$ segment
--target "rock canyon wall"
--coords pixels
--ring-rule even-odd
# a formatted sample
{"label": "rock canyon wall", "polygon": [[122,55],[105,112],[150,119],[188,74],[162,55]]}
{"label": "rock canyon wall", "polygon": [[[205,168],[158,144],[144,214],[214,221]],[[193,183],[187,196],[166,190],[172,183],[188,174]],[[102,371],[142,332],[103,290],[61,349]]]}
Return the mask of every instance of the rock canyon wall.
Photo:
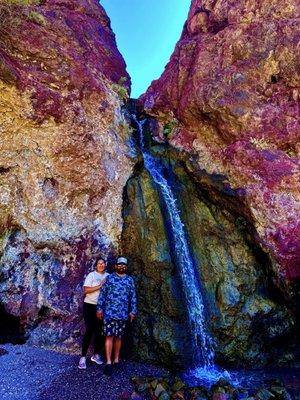
{"label": "rock canyon wall", "polygon": [[160,79],[153,82],[143,98],[146,111],[160,119],[160,126],[156,134],[159,139],[189,153],[193,159],[193,174],[201,181],[202,171],[223,177],[223,186],[234,191],[240,202],[240,211],[255,229],[257,242],[269,254],[278,285],[288,290],[289,282],[299,278],[300,270],[299,147],[299,64],[298,31],[299,21],[296,2],[292,0],[283,1],[219,0],[194,0],[182,34],[170,61]]}
{"label": "rock canyon wall", "polygon": [[[215,339],[218,360],[226,363],[254,365],[286,361],[291,356],[275,354],[272,349],[281,348],[295,336],[294,317],[299,292],[300,256],[299,102],[299,72],[298,31],[299,21],[296,1],[258,1],[194,0],[180,39],[162,76],[153,82],[141,99],[142,107],[147,114],[152,116],[152,136],[157,143],[177,149],[177,163],[181,156],[186,178],[177,167],[178,200],[206,294],[209,325]],[[169,292],[175,286],[172,263],[164,244],[163,261],[160,254],[158,221],[153,221],[148,212],[156,197],[146,194],[130,212],[129,226],[136,225],[137,214],[149,219],[147,224],[153,225],[153,233],[145,235],[143,230],[137,235],[150,242],[147,252],[142,245],[138,262],[146,270],[153,271],[144,255],[151,251],[149,258],[165,275],[167,267],[172,271],[156,293],[152,312],[144,311],[145,319],[152,321],[152,348],[177,360],[189,352],[180,335],[185,327],[175,328],[185,320],[178,310],[170,312],[169,297],[165,297],[165,285],[169,284]],[[146,185],[147,177],[142,172],[129,187],[131,196],[136,199],[141,187]],[[162,318],[166,319],[167,335],[160,327]],[[147,282],[147,272],[140,279]],[[140,333],[146,331],[141,322]],[[178,300],[172,302],[172,311]],[[149,279],[145,286],[151,287]],[[257,336],[257,331],[265,333]]]}
{"label": "rock canyon wall", "polygon": [[6,1],[0,2],[0,169],[0,300],[7,313],[20,317],[21,326],[31,333],[30,343],[70,346],[80,333],[82,295],[82,281],[97,255],[113,256],[117,250],[118,240],[122,230],[122,192],[133,166],[129,144],[130,130],[122,109],[130,84],[124,61],[117,48],[108,17],[96,0],[68,1]]}

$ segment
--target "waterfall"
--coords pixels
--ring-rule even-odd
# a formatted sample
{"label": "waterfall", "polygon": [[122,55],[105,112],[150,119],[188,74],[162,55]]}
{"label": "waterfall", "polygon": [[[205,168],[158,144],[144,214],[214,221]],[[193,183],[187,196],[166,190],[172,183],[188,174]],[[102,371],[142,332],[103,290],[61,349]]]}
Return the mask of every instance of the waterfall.
{"label": "waterfall", "polygon": [[145,120],[139,122],[134,115],[133,117],[138,129],[140,144],[140,148],[143,155],[145,167],[151,176],[158,188],[160,194],[164,201],[170,224],[174,241],[175,255],[177,267],[182,283],[183,289],[188,315],[188,321],[191,333],[191,342],[194,358],[193,362],[195,367],[200,366],[206,370],[211,370],[214,366],[214,354],[212,340],[206,327],[205,318],[205,313],[202,294],[198,276],[189,246],[185,229],[181,219],[175,196],[163,173],[163,166],[160,160],[151,155],[145,145],[143,135],[143,127]]}

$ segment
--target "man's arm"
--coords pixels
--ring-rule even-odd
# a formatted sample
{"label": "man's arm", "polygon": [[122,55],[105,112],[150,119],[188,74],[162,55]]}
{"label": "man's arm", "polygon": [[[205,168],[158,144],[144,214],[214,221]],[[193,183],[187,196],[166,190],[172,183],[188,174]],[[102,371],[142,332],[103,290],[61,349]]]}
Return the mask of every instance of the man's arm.
{"label": "man's arm", "polygon": [[106,281],[101,288],[96,308],[97,310],[96,314],[99,319],[102,319],[103,317],[103,311],[105,303],[107,288]]}

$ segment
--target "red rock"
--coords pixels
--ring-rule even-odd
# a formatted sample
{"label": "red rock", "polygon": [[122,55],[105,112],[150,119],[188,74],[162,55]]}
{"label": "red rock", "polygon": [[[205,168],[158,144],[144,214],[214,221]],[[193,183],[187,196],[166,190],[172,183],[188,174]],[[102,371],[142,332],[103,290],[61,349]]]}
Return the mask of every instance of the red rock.
{"label": "red rock", "polygon": [[118,250],[119,239],[122,229],[122,200],[123,189],[132,171],[133,164],[128,143],[130,131],[122,109],[123,103],[113,86],[123,77],[128,78],[125,84],[129,89],[130,81],[123,60],[116,46],[115,38],[106,13],[96,0],[78,0],[74,1],[44,0],[35,4],[19,6],[6,2],[0,3],[0,257],[1,267],[0,300],[7,312],[20,317],[21,324],[31,333],[31,343],[72,347],[80,336],[81,321],[82,285],[84,276],[93,265],[96,255],[112,257]]}
{"label": "red rock", "polygon": [[89,96],[94,91],[103,92],[103,82],[99,76],[117,84],[122,77],[126,78],[126,86],[130,89],[130,79],[125,69],[125,63],[116,46],[115,37],[110,27],[110,22],[103,8],[97,0],[68,1],[48,0],[37,5],[25,6],[0,5],[0,10],[2,18],[1,25],[2,44],[1,49],[0,68],[5,69],[21,90],[31,91],[36,118],[40,121],[50,116],[60,120],[65,114],[65,109],[69,103]]}
{"label": "red rock", "polygon": [[299,56],[297,59],[297,3],[293,0],[286,0],[281,2],[261,0],[254,2],[248,0],[228,1],[193,0],[187,22],[174,52],[161,78],[153,82],[142,99],[147,112],[157,117],[163,124],[168,118],[179,122],[167,141],[172,145],[195,156],[194,173],[196,177],[199,170],[225,175],[230,187],[244,194],[241,198],[243,207],[240,211],[256,229],[258,242],[269,255],[279,282],[287,282],[300,277],[300,239],[298,223],[300,219],[299,126]]}

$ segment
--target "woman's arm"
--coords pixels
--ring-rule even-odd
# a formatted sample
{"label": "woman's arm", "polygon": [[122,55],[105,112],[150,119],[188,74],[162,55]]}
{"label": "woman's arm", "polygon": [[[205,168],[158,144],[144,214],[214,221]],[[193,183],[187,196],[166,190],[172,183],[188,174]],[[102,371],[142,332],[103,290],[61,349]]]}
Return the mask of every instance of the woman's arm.
{"label": "woman's arm", "polygon": [[93,287],[84,286],[84,294],[87,294],[92,293],[99,290],[101,288],[101,284],[98,285]]}
{"label": "woman's arm", "polygon": [[96,286],[92,287],[86,286],[84,286],[84,294],[87,294],[92,293],[101,289],[101,288],[104,284],[105,283],[105,279],[103,280],[102,280],[100,284]]}

